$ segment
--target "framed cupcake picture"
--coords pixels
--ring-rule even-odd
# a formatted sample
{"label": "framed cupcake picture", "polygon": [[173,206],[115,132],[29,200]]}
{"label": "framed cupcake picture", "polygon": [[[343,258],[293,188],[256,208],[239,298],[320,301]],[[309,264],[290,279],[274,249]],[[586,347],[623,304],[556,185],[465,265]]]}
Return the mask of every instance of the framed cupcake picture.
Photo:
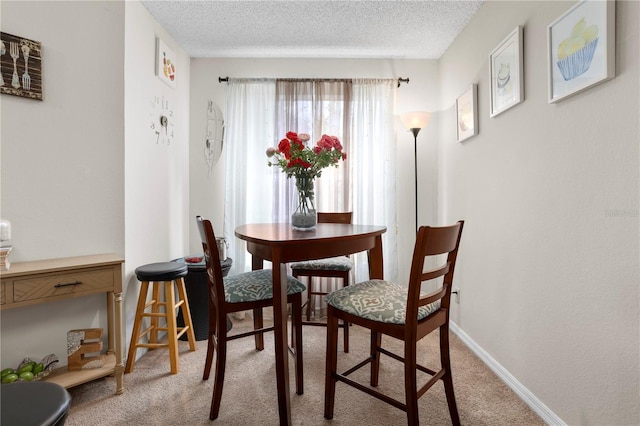
{"label": "framed cupcake picture", "polygon": [[553,103],[580,92],[615,77],[615,0],[582,0],[566,12],[547,27],[548,55],[548,97],[549,103]]}
{"label": "framed cupcake picture", "polygon": [[489,54],[491,91],[490,94],[490,117],[494,117],[512,107],[518,104],[524,100],[523,57],[523,26],[518,26]]}

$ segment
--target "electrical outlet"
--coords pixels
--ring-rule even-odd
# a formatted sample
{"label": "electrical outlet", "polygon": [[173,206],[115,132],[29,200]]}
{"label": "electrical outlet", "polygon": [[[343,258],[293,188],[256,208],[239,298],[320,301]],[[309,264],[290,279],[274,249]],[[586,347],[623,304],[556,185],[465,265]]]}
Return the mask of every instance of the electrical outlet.
{"label": "electrical outlet", "polygon": [[455,296],[455,302],[459,304],[460,302],[460,288],[455,288],[453,291],[453,292]]}

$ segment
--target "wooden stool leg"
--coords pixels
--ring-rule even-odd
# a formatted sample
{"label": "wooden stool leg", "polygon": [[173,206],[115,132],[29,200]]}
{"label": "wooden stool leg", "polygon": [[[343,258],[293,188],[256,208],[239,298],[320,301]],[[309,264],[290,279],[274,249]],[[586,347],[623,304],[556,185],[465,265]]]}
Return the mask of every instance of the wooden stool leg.
{"label": "wooden stool leg", "polygon": [[[153,284],[152,299],[153,303],[151,307],[151,312],[155,314],[159,314],[160,300],[160,283]],[[151,317],[150,321],[151,329],[150,327],[149,342],[152,343],[158,343],[158,336],[159,316],[155,315]],[[156,348],[149,348],[150,350]]]}
{"label": "wooden stool leg", "polygon": [[138,341],[140,337],[140,332],[142,324],[142,314],[144,313],[149,283],[145,281],[141,283],[139,295],[132,332],[125,371],[125,373],[129,373],[133,370],[135,359]]}
{"label": "wooden stool leg", "polygon": [[174,281],[165,281],[165,300],[167,328],[167,334],[169,350],[171,370],[171,374],[177,374],[179,371],[178,356],[177,325],[175,313],[175,302]]}
{"label": "wooden stool leg", "polygon": [[181,276],[176,281],[179,299],[183,302],[180,307],[183,316],[185,327],[188,327],[187,331],[187,335],[190,349],[190,351],[196,351],[196,342],[194,330],[190,313],[190,309],[186,292],[184,280]]}

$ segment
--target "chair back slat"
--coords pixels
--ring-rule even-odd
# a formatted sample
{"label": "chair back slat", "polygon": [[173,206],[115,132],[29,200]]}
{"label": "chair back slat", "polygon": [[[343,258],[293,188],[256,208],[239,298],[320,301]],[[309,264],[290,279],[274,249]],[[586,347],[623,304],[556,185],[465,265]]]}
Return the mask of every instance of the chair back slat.
{"label": "chair back slat", "polygon": [[446,294],[446,287],[442,285],[439,289],[433,292],[428,294],[421,297],[420,298],[418,302],[418,306],[424,306],[437,301],[443,298]]}
{"label": "chair back slat", "polygon": [[318,212],[318,223],[327,223],[348,224],[352,224],[352,218],[353,212]]}
{"label": "chair back slat", "polygon": [[431,280],[439,277],[444,275],[449,271],[450,265],[448,262],[446,264],[436,269],[433,269],[429,271],[424,272],[421,277],[422,282]]}

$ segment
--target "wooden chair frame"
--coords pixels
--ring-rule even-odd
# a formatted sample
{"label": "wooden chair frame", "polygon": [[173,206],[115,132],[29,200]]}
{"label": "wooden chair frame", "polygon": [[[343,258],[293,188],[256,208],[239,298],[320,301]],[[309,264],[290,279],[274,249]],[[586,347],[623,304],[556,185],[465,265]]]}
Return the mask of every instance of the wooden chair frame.
{"label": "wooden chair frame", "polygon": [[[345,383],[406,412],[409,425],[419,425],[418,399],[439,380],[443,380],[446,397],[453,425],[459,425],[460,421],[454,394],[449,351],[449,317],[450,299],[454,272],[461,235],[464,222],[460,220],[457,224],[446,227],[420,227],[417,236],[413,256],[409,282],[405,324],[389,324],[362,318],[329,306],[328,313],[327,350],[325,384],[325,418],[332,419],[334,412],[335,391],[337,380]],[[370,357],[341,374],[337,372],[337,332],[339,320],[362,326],[371,330]],[[381,353],[405,363],[405,402],[399,401],[349,378],[350,374],[370,363],[370,385],[374,388],[378,386]],[[417,341],[439,328],[441,368],[436,371],[417,364]],[[382,335],[391,336],[404,342],[404,356],[400,356],[382,348]],[[441,266],[423,273],[426,257],[447,254],[446,262]],[[443,277],[440,288],[426,295],[421,295],[420,290],[423,282],[436,279]],[[417,317],[418,308],[435,302],[440,301],[440,308],[418,322]],[[432,376],[425,384],[418,388],[416,374],[416,369]]]}
{"label": "wooden chair frame", "polygon": [[[307,277],[307,300],[303,307],[306,307],[306,321],[303,319],[302,325],[322,326],[326,326],[325,322],[310,320],[311,309],[313,305],[312,301],[314,296],[322,296],[328,294],[327,292],[318,291],[313,289],[313,277],[324,278],[341,278],[343,287],[349,286],[351,271],[293,268],[292,266],[292,275],[296,278],[303,277]],[[318,212],[318,223],[326,223],[351,224],[353,212]],[[345,354],[349,352],[349,332],[348,323],[343,322],[340,325],[344,330],[343,336],[344,338],[343,346]]]}
{"label": "wooden chair frame", "polygon": [[[264,328],[262,309],[273,305],[273,299],[238,303],[227,303],[225,298],[222,269],[219,259],[219,254],[214,232],[210,221],[197,216],[197,223],[203,247],[209,286],[209,335],[203,380],[208,380],[211,370],[214,352],[217,353],[214,375],[214,385],[209,420],[214,420],[218,417],[223,389],[226,360],[226,349],[228,341],[250,336],[255,336],[256,350],[264,350],[264,333],[274,330],[274,326]],[[292,304],[292,344],[293,348],[289,348],[295,359],[296,394],[303,395],[303,365],[301,292],[287,296],[287,302]],[[226,319],[228,314],[248,310],[253,310],[254,330],[228,336]]]}

